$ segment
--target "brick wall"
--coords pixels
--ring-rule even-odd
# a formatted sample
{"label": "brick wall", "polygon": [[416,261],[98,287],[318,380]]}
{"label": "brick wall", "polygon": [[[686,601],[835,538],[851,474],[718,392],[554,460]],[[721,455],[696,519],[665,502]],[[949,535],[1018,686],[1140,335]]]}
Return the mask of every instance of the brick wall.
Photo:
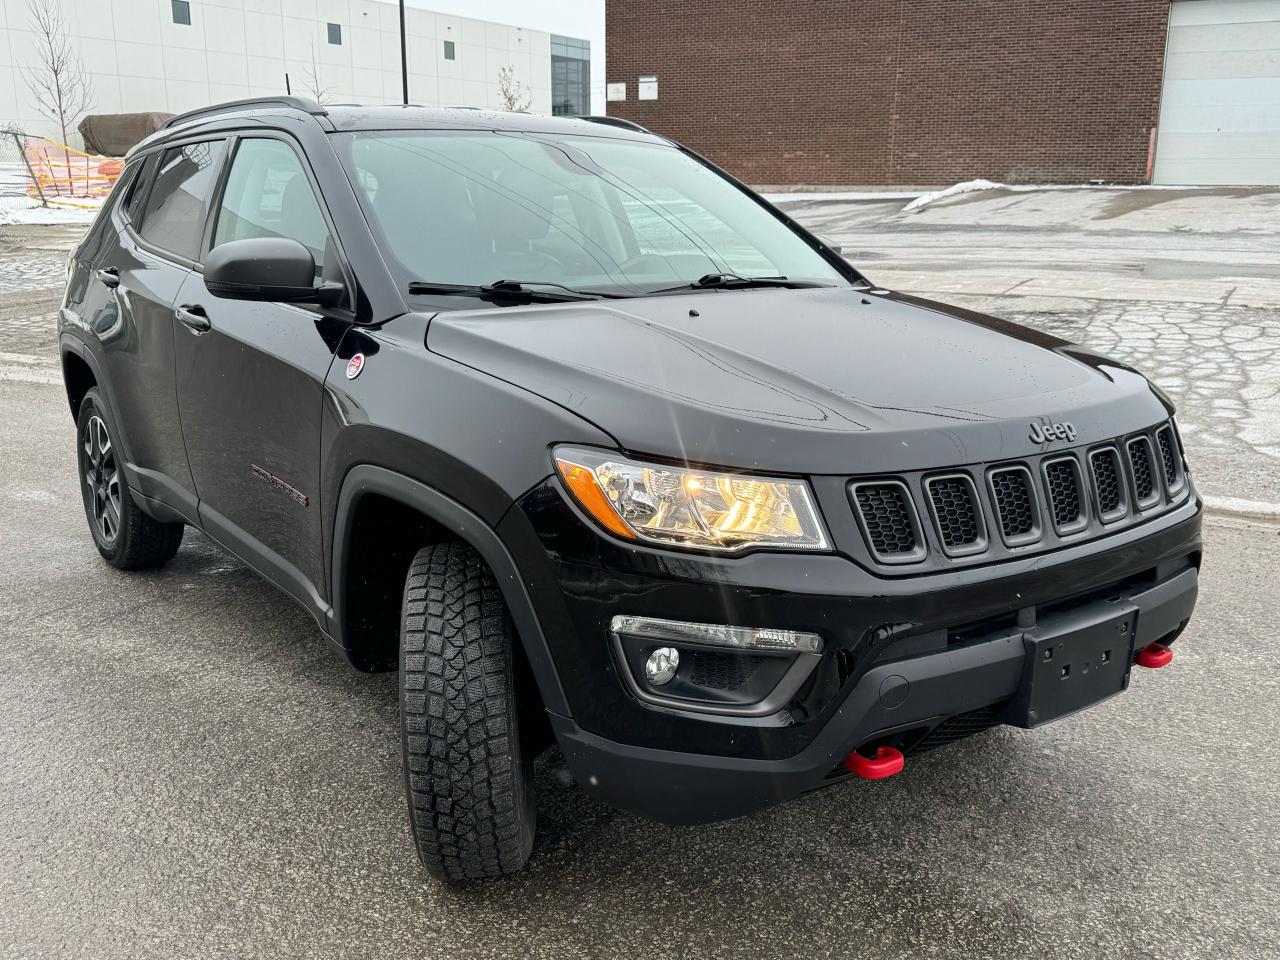
{"label": "brick wall", "polygon": [[[814,0],[805,3],[750,0],[607,0],[607,82],[626,81],[628,101],[608,103],[608,111],[681,141],[753,184],[941,184],[980,177],[1009,182],[1081,182],[1092,178],[1131,183],[1145,180],[1150,127],[1157,123],[1169,0]],[[636,101],[637,76],[658,76],[659,100]]]}

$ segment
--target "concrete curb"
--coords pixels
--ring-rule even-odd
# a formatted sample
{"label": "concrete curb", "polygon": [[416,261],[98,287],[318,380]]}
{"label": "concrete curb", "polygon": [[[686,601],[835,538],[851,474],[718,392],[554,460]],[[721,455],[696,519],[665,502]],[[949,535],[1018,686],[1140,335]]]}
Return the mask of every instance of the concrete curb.
{"label": "concrete curb", "polygon": [[1259,520],[1280,523],[1280,503],[1244,499],[1240,498],[1205,496],[1203,500],[1206,512],[1210,517],[1222,517],[1234,519]]}

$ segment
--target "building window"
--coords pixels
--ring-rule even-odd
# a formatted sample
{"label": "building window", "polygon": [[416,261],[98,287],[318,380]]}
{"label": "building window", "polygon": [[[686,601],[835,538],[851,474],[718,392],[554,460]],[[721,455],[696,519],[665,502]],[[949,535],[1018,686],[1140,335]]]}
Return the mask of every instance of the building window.
{"label": "building window", "polygon": [[567,116],[582,116],[590,114],[590,41],[552,35],[551,40],[552,93],[552,111],[554,115]]}
{"label": "building window", "polygon": [[342,45],[342,39],[341,24],[331,22],[327,24],[327,35],[328,43],[334,45]]}
{"label": "building window", "polygon": [[186,0],[171,0],[171,6],[173,22],[180,25],[191,25],[191,20],[190,3]]}
{"label": "building window", "polygon": [[444,59],[449,60],[455,60],[455,42],[446,39],[443,43],[443,51]]}

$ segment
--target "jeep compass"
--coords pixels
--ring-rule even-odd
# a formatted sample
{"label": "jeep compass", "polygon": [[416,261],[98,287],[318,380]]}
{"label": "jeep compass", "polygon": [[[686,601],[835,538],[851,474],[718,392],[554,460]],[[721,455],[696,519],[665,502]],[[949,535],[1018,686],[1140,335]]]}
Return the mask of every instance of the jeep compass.
{"label": "jeep compass", "polygon": [[1168,397],[1123,363],[1007,322],[877,287],[826,243],[693,152],[628,122],[406,107],[321,106],[295,97],[234,102],[178,116],[131,152],[116,188],[70,261],[58,332],[86,515],[96,549],[116,568],[155,568],[176,554],[186,526],[196,527],[301,604],[357,669],[398,671],[404,779],[411,833],[423,865],[446,880],[493,876],[521,869],[535,845],[534,757],[554,746],[583,791],[660,822],[693,823],[741,816],[845,779],[895,776],[916,755],[999,723],[1034,728],[1127,690],[1134,667],[1163,667],[1194,609],[1201,552],[1200,511]]}

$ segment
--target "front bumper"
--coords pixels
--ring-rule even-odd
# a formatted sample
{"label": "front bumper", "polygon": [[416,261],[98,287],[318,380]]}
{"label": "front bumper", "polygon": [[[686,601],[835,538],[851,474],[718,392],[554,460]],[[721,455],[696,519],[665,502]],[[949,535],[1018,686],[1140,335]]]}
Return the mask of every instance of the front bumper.
{"label": "front bumper", "polygon": [[[568,766],[588,792],[620,808],[663,822],[696,823],[727,819],[759,810],[846,776],[841,762],[854,747],[869,743],[896,742],[909,747],[927,742],[931,734],[951,719],[987,710],[992,721],[1001,723],[1020,688],[1026,657],[1022,628],[1012,628],[954,649],[881,663],[864,673],[808,746],[792,757],[774,760],[744,759],[640,747],[611,741],[587,732],[567,718],[551,718]],[[1089,601],[1071,613],[1085,615],[1089,607],[1130,602],[1139,609],[1135,649],[1175,636],[1190,615],[1196,599],[1198,571],[1190,566],[1147,588]]]}
{"label": "front bumper", "polygon": [[[1199,501],[1192,495],[1180,508],[1112,536],[1039,556],[945,573],[889,580],[876,576],[844,556],[760,554],[733,559],[677,554],[619,544],[600,536],[550,482],[523,499],[498,528],[521,570],[572,714],[549,717],[570,769],[584,789],[614,805],[661,821],[701,822],[738,816],[798,795],[838,776],[842,759],[855,747],[896,737],[909,750],[951,718],[985,710],[994,722],[1018,691],[1025,657],[1022,635],[1040,619],[1121,597],[1138,607],[1138,643],[1174,636],[1191,614],[1201,550]],[[787,706],[768,716],[712,716],[641,701],[629,690],[609,639],[609,620],[617,613],[819,632],[827,641],[822,666]]]}

